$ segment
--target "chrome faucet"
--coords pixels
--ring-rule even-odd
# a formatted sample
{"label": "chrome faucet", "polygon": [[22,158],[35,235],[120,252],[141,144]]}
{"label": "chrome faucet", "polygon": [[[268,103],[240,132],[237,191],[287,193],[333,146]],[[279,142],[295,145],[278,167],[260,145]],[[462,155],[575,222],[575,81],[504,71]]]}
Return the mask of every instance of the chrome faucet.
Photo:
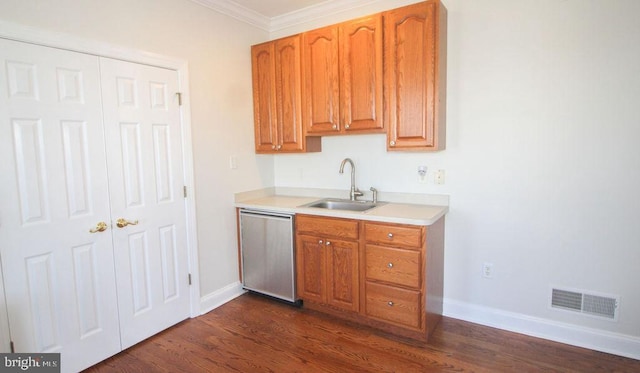
{"label": "chrome faucet", "polygon": [[355,183],[355,166],[353,162],[350,158],[345,158],[341,163],[339,172],[340,174],[344,173],[344,167],[347,162],[351,165],[351,180],[350,195],[350,199],[351,201],[355,201],[359,196],[363,196],[363,193],[356,188]]}
{"label": "chrome faucet", "polygon": [[372,201],[373,203],[377,203],[378,202],[378,198],[377,193],[378,195],[378,190],[376,188],[372,187],[370,187],[370,191],[372,191]]}

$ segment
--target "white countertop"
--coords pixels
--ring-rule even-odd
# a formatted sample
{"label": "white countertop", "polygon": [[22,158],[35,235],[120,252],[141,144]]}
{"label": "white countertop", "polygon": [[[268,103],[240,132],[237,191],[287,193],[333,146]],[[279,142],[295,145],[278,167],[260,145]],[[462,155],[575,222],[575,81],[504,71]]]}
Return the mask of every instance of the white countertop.
{"label": "white countertop", "polygon": [[273,194],[259,197],[236,200],[235,206],[239,208],[245,208],[294,214],[306,214],[384,222],[419,225],[430,225],[434,223],[448,212],[448,206],[418,204],[400,203],[381,201],[386,203],[363,212],[358,212],[342,210],[332,210],[320,208],[301,207],[325,197],[295,196]]}

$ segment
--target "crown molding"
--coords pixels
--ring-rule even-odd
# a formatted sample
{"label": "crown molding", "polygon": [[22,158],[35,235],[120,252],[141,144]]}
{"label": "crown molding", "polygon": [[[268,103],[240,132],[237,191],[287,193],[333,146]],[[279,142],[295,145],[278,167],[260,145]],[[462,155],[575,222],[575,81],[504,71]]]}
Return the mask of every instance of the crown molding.
{"label": "crown molding", "polygon": [[270,32],[278,31],[299,24],[337,14],[356,8],[376,3],[383,0],[327,0],[327,1],[278,16],[270,18]]}
{"label": "crown molding", "polygon": [[304,8],[278,16],[270,18],[253,10],[243,6],[231,0],[190,0],[193,2],[264,30],[270,33],[276,31],[302,23],[312,21],[319,18],[337,14],[355,8],[375,3],[383,0],[327,0],[321,3]]}
{"label": "crown molding", "polygon": [[231,0],[190,0],[193,2],[236,19],[269,32],[271,32],[270,25],[271,21],[269,17],[263,15],[253,10],[240,5]]}

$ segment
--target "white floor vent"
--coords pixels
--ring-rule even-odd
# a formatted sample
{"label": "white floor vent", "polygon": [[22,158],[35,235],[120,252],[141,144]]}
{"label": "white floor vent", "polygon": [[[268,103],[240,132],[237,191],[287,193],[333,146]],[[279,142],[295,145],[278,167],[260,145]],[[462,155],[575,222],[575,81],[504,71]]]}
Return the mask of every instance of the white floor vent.
{"label": "white floor vent", "polygon": [[612,320],[617,320],[617,313],[619,301],[619,297],[607,295],[601,295],[589,294],[577,291],[573,291],[553,288],[552,292],[551,307],[578,312],[590,315],[604,318]]}

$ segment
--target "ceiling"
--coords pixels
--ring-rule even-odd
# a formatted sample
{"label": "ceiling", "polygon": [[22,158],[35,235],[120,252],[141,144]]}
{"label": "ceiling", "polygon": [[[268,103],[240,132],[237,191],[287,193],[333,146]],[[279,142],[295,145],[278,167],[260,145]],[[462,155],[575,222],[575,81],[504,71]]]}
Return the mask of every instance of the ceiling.
{"label": "ceiling", "polygon": [[241,6],[252,10],[266,17],[271,18],[292,12],[314,5],[322,3],[328,3],[333,0],[232,0]]}
{"label": "ceiling", "polygon": [[190,0],[196,3],[270,32],[276,31],[283,28],[321,16],[333,14],[372,3],[380,0]]}

